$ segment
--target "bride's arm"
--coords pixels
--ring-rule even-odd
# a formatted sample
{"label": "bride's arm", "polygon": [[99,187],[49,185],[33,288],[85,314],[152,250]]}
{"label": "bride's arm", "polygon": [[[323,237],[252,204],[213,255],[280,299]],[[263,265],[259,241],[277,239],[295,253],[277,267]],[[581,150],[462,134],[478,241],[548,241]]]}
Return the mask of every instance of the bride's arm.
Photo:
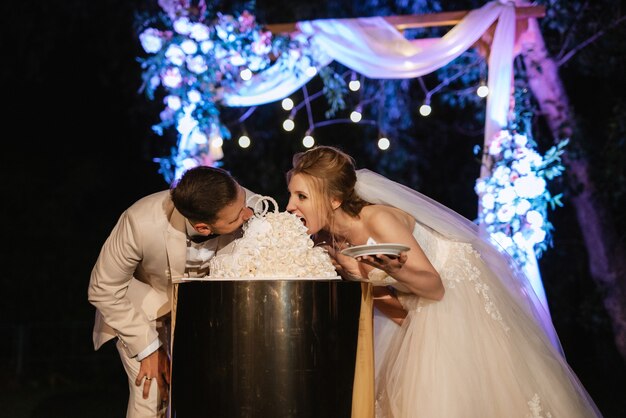
{"label": "bride's arm", "polygon": [[373,288],[373,299],[375,307],[394,322],[401,325],[408,312],[404,309],[392,290],[391,290],[386,287],[377,286]]}
{"label": "bride's arm", "polygon": [[434,300],[441,300],[445,292],[440,276],[430,262],[413,236],[411,228],[401,218],[386,210],[378,210],[370,216],[367,225],[370,234],[378,243],[400,243],[408,246],[410,250],[398,257],[389,257],[385,255],[373,256],[363,256],[356,259],[362,262],[382,270],[402,284],[412,293],[418,296]]}

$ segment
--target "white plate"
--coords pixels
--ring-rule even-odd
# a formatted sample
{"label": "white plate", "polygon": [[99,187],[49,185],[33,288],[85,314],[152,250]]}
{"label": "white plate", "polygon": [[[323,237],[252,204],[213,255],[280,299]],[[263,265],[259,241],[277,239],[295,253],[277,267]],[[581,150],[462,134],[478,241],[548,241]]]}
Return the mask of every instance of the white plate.
{"label": "white plate", "polygon": [[408,246],[402,244],[390,243],[386,243],[382,244],[372,244],[360,245],[347,248],[341,251],[341,253],[349,256],[356,257],[361,256],[381,254],[398,256],[401,252],[411,250]]}

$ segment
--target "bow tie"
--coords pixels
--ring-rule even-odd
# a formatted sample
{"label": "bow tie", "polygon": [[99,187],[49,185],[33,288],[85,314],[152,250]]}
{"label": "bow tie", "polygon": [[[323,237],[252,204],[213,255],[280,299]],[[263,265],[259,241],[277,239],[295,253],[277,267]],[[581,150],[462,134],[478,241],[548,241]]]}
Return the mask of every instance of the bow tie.
{"label": "bow tie", "polygon": [[220,236],[219,234],[211,234],[206,236],[202,235],[188,236],[189,240],[195,243],[202,243],[208,241],[208,240],[216,238]]}

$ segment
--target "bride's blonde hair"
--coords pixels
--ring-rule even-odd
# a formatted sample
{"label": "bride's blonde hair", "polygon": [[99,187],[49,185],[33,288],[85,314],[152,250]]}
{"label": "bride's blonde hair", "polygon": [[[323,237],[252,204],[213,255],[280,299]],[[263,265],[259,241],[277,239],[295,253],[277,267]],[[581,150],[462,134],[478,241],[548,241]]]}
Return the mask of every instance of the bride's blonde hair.
{"label": "bride's blonde hair", "polygon": [[331,199],[334,198],[341,202],[341,208],[351,216],[358,217],[361,209],[369,203],[361,199],[355,192],[356,176],[355,166],[353,158],[337,148],[329,146],[318,146],[307,151],[295,154],[293,158],[293,168],[286,173],[288,183],[295,174],[304,174],[305,179],[317,195],[317,204],[325,222],[332,218],[332,212]]}

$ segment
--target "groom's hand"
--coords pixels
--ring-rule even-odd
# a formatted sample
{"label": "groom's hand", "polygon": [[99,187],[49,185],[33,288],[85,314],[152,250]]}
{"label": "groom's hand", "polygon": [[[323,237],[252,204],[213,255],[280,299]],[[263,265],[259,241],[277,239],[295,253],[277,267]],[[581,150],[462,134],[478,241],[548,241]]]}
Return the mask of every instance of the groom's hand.
{"label": "groom's hand", "polygon": [[154,380],[158,387],[158,393],[162,402],[167,402],[169,395],[168,391],[170,382],[170,361],[165,348],[161,347],[141,361],[140,368],[135,384],[140,387],[143,382],[143,398],[148,399],[150,388]]}

